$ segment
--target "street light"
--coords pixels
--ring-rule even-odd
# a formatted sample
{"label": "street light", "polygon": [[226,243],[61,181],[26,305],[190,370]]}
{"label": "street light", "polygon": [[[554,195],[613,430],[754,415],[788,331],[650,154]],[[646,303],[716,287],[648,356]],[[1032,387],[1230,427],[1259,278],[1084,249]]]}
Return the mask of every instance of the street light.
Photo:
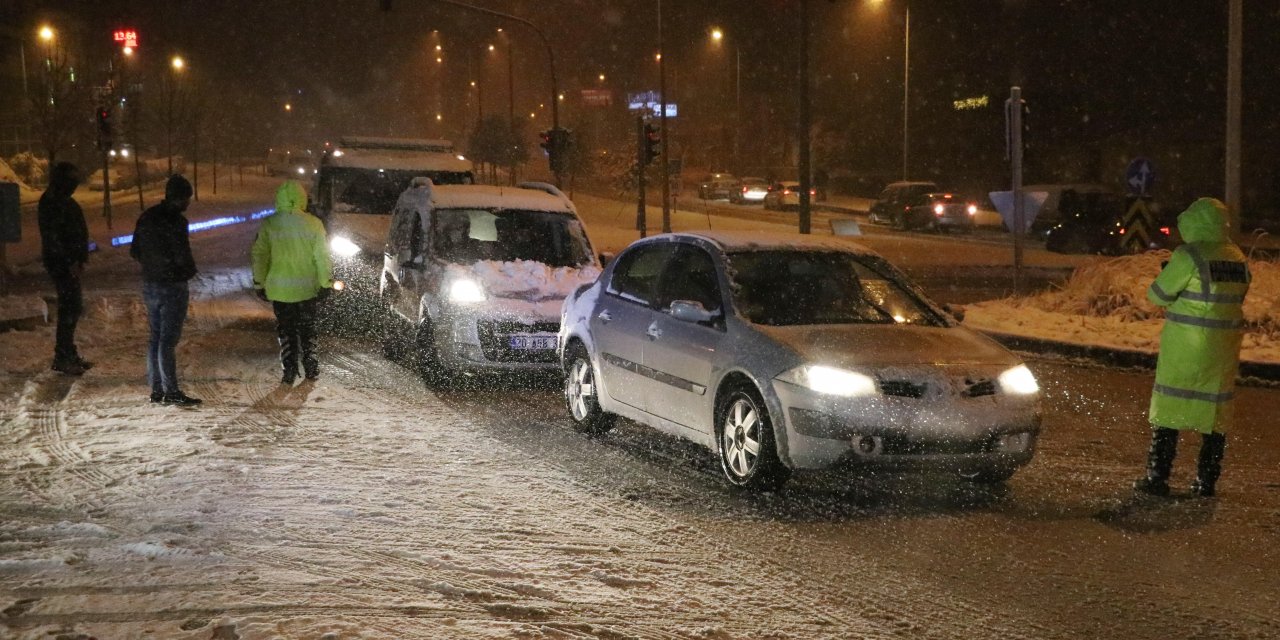
{"label": "street light", "polygon": [[[907,180],[909,176],[909,76],[910,66],[909,62],[910,44],[910,3],[904,0],[904,46],[903,69],[903,102],[902,106],[903,116],[903,142],[902,163],[903,181]],[[886,0],[872,0],[877,4],[883,4]]]}
{"label": "street light", "polygon": [[39,38],[46,43],[48,43],[52,41],[55,35],[55,33],[53,29],[46,24],[39,29],[38,34]]}
{"label": "street light", "polygon": [[171,68],[173,72],[168,79],[166,122],[166,146],[168,173],[173,175],[173,113],[176,90],[176,78],[178,74],[184,71],[186,63],[182,57],[176,55],[171,58]]}
{"label": "street light", "polygon": [[[735,171],[741,171],[739,160],[739,132],[741,120],[740,102],[741,96],[740,86],[741,68],[741,48],[734,44],[735,70],[734,88],[735,100],[733,142],[733,162]],[[723,30],[718,27],[713,27],[710,32],[710,37],[714,46],[720,46],[725,36]]]}

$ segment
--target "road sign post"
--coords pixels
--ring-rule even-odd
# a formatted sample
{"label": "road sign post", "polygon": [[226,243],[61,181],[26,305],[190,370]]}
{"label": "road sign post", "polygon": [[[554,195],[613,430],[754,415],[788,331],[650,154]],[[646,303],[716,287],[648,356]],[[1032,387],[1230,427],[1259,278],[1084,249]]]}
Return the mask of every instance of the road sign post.
{"label": "road sign post", "polygon": [[1012,192],[1014,248],[1014,291],[1015,295],[1021,292],[1023,256],[1023,237],[1026,231],[1025,218],[1025,204],[1023,198],[1023,103],[1020,86],[1012,86],[1010,92],[1010,96],[1006,104],[1007,130],[1012,179]]}
{"label": "road sign post", "polygon": [[636,125],[637,137],[637,148],[636,163],[638,190],[638,195],[636,225],[640,238],[645,238],[647,233],[646,224],[646,187],[645,180],[646,168],[650,161],[647,148],[648,138],[644,116],[638,116]]}

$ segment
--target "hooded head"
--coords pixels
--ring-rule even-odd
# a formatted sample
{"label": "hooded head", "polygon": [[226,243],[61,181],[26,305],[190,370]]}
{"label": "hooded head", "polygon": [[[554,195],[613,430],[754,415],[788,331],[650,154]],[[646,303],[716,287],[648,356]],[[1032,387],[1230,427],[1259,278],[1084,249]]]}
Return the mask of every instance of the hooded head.
{"label": "hooded head", "polygon": [[65,161],[56,163],[50,171],[48,188],[52,193],[62,196],[71,196],[82,181],[81,171],[73,164]]}
{"label": "hooded head", "polygon": [[185,177],[176,174],[169,177],[165,186],[165,200],[175,206],[180,210],[185,210],[189,204],[193,193],[193,189],[191,184]]}
{"label": "hooded head", "polygon": [[1201,242],[1220,243],[1229,241],[1226,206],[1219,200],[1212,198],[1200,198],[1195,201],[1183,212],[1179,215],[1177,222],[1179,231],[1184,242]]}
{"label": "hooded head", "polygon": [[276,212],[288,212],[301,213],[305,211],[307,203],[307,196],[304,189],[298,182],[291,180],[286,180],[278,189],[276,195]]}

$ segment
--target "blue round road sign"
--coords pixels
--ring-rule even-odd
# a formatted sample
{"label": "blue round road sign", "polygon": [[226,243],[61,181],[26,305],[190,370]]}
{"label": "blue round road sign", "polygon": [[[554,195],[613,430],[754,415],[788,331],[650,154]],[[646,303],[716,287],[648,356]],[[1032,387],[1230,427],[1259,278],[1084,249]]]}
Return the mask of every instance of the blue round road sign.
{"label": "blue round road sign", "polygon": [[1127,190],[1133,195],[1144,196],[1151,192],[1156,178],[1154,166],[1149,160],[1143,157],[1137,157],[1130,162],[1125,173],[1125,182]]}

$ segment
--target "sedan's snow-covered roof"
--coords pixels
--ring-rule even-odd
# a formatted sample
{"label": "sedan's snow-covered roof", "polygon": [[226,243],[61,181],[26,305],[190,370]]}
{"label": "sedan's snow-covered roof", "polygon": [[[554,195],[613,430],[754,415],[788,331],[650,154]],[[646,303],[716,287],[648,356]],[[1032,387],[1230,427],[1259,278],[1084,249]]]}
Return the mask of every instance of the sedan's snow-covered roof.
{"label": "sedan's snow-covered roof", "polygon": [[437,185],[432,187],[431,201],[433,208],[515,209],[522,210],[576,213],[570,200],[536,189],[482,185]]}
{"label": "sedan's snow-covered roof", "polygon": [[875,255],[873,251],[863,245],[842,238],[794,233],[750,231],[691,231],[669,234],[673,236],[696,237],[712,242],[725,251],[764,250],[775,250],[780,249],[838,251]]}

